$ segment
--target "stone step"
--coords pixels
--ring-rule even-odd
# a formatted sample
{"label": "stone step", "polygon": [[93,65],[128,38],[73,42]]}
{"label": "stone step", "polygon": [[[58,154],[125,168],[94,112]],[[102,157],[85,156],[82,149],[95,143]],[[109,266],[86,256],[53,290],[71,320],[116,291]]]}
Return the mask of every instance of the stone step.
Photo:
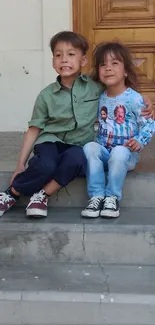
{"label": "stone step", "polygon": [[99,218],[94,220],[80,218],[80,209],[76,208],[50,208],[48,218],[40,220],[26,219],[23,208],[14,208],[3,216],[0,220],[0,261],[7,262],[11,260],[18,263],[26,261],[30,263],[34,261],[39,262],[59,261],[60,262],[83,263],[126,264],[155,265],[155,208],[122,208],[120,219],[108,220]]}
{"label": "stone step", "polygon": [[[21,132],[0,132],[0,154],[1,160],[0,164],[0,170],[4,170],[1,167],[3,164],[6,171],[6,166],[10,166],[8,170],[13,170],[15,169],[23,141],[23,133]],[[140,161],[136,169],[137,172],[155,172],[155,137],[154,135],[150,143],[141,151],[140,156]]]}
{"label": "stone step", "polygon": [[[124,187],[123,192],[123,198],[120,203],[122,207],[155,207],[155,173],[144,173],[130,172],[127,176]],[[86,183],[85,178],[78,178],[73,181],[65,188],[62,189],[50,198],[49,202],[49,206],[58,207],[83,207],[87,205],[88,199],[86,188]],[[9,185],[9,180],[12,173],[7,171],[0,171],[0,191],[4,191]],[[26,206],[28,202],[28,198],[23,197],[18,201],[17,205],[22,206]]]}
{"label": "stone step", "polygon": [[155,315],[155,266],[108,265],[100,264],[96,265],[84,264],[78,264],[44,263],[18,264],[13,262],[8,264],[1,263],[0,268],[0,282],[1,286],[0,291],[0,325],[19,325],[23,324],[30,325],[105,325],[154,325]]}
{"label": "stone step", "polygon": [[[151,142],[140,154],[140,162],[137,167],[135,171],[128,173],[125,183],[123,191],[123,198],[121,202],[121,206],[126,207],[155,207],[155,140],[154,136]],[[23,134],[20,132],[0,132],[0,155],[1,159],[0,164],[0,191],[4,191],[9,185],[9,181],[12,174],[16,166],[19,154],[20,149],[23,139]],[[59,191],[59,192],[52,196],[49,203],[50,206],[59,207],[84,207],[87,203],[88,198],[86,188],[86,183],[85,179],[77,179],[70,183],[66,188]],[[28,198],[22,198],[18,203],[19,206],[27,205]]]}

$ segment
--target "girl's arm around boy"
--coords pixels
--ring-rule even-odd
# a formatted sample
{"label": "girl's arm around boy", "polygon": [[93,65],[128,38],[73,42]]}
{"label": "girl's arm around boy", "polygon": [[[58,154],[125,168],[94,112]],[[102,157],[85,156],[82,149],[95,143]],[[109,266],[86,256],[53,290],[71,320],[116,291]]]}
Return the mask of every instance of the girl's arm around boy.
{"label": "girl's arm around boy", "polygon": [[151,118],[147,118],[147,119],[143,116],[141,114],[143,108],[144,110],[145,104],[143,101],[143,97],[139,94],[137,94],[137,98],[134,99],[132,105],[134,109],[134,113],[136,116],[136,118],[139,130],[138,134],[132,138],[129,139],[127,143],[126,143],[123,145],[129,147],[132,152],[138,151],[144,148],[144,146],[148,144],[150,141],[152,137],[155,130],[155,121]]}

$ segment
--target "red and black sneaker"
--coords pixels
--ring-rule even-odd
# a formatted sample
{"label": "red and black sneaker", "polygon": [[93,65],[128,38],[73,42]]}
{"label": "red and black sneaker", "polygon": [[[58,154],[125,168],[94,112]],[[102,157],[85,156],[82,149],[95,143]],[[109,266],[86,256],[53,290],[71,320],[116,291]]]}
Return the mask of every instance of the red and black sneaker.
{"label": "red and black sneaker", "polygon": [[16,199],[14,198],[9,194],[5,192],[1,192],[0,195],[0,215],[1,217],[4,213],[5,212],[11,208],[11,207],[15,205],[16,201]]}
{"label": "red and black sneaker", "polygon": [[39,193],[35,193],[30,199],[30,201],[26,209],[26,215],[32,217],[46,217],[47,215],[47,206],[49,197],[47,195],[44,190],[41,190]]}

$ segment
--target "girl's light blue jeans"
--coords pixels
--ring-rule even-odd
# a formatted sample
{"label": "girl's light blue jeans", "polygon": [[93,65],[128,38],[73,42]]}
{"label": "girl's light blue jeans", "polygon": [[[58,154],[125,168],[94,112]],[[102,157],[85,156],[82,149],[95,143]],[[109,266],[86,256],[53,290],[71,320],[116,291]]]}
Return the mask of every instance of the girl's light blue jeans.
{"label": "girl's light blue jeans", "polygon": [[[138,161],[139,155],[137,152],[131,152],[127,147],[121,146],[116,146],[109,152],[106,148],[95,142],[90,142],[85,145],[83,149],[87,160],[87,189],[89,197],[100,196],[116,196],[119,201],[122,197],[122,190],[124,182],[127,172],[134,169]],[[107,185],[106,182],[105,171],[108,170]]]}

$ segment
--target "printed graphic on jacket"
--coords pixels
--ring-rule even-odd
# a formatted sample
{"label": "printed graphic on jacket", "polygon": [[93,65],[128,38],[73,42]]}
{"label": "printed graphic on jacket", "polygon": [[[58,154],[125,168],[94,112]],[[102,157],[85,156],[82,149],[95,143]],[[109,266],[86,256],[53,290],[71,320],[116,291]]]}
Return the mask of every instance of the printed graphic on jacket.
{"label": "printed graphic on jacket", "polygon": [[154,131],[154,121],[151,119],[145,119],[141,114],[142,109],[145,108],[143,97],[137,92],[130,88],[129,88],[120,95],[111,98],[106,95],[106,92],[102,93],[99,100],[99,105],[98,116],[99,126],[97,138],[97,142],[109,149],[117,145],[123,145],[129,138],[134,138],[140,143],[142,147],[147,144],[150,140]]}

